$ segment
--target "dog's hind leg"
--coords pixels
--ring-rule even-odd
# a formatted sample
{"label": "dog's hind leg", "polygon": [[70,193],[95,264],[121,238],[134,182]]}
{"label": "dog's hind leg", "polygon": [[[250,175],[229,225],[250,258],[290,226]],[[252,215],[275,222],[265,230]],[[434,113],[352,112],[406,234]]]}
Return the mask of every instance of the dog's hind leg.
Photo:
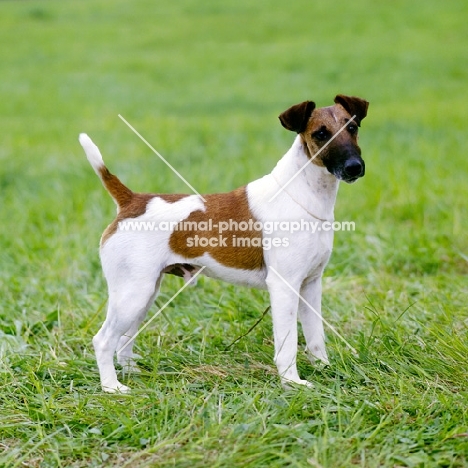
{"label": "dog's hind leg", "polygon": [[[146,312],[140,315],[132,324],[128,330],[121,336],[116,350],[117,352],[117,361],[122,366],[124,373],[136,373],[140,372],[135,360],[141,357],[133,352],[133,348],[136,334],[137,334],[139,326],[146,314]],[[156,283],[155,291],[149,301],[147,310],[150,308],[159,292],[161,282],[163,274],[161,275]]]}
{"label": "dog's hind leg", "polygon": [[[118,381],[113,359],[119,345],[122,341],[123,335],[127,335],[129,331],[137,329],[139,324],[144,318],[156,294],[158,281],[140,278],[127,279],[118,287],[114,284],[109,283],[109,302],[106,320],[99,331],[93,339],[93,342],[103,390],[107,392],[126,392],[130,389]],[[125,336],[125,340],[132,339],[133,334],[129,337]]]}

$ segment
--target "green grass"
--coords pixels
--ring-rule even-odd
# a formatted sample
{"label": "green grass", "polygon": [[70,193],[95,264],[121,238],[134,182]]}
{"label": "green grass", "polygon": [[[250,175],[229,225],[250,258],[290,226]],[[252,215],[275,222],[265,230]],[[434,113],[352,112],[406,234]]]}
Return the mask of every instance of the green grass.
{"label": "green grass", "polygon": [[[0,198],[0,466],[61,467],[117,466],[234,467],[468,467],[467,323],[468,267],[466,157],[468,4],[464,1],[389,2],[229,0],[220,2],[95,1],[2,1],[0,7]],[[223,349],[252,326],[268,304],[268,294],[202,279],[199,287],[186,289],[139,337],[136,349],[143,355],[141,376],[129,378],[133,392],[127,396],[101,394],[91,342],[104,317],[106,291],[100,268],[97,247],[100,234],[114,214],[114,205],[97,181],[77,141],[78,132],[87,132],[100,146],[109,167],[136,191],[186,192],[186,187],[116,116],[122,114],[201,192],[226,191],[266,174],[289,147],[294,136],[280,127],[277,115],[292,104],[308,99],[327,106],[338,92],[364,97],[371,102],[368,118],[363,122],[360,142],[367,165],[366,177],[354,185],[340,187],[336,219],[356,221],[355,233],[336,233],[334,253],[324,280],[323,314],[358,351],[356,357],[329,331],[327,342],[332,365],[326,368],[311,366],[302,354],[298,357],[301,375],[314,382],[316,388],[282,392],[274,366],[271,324],[268,317],[227,352]],[[166,278],[159,302],[167,300],[182,284],[178,278]]]}

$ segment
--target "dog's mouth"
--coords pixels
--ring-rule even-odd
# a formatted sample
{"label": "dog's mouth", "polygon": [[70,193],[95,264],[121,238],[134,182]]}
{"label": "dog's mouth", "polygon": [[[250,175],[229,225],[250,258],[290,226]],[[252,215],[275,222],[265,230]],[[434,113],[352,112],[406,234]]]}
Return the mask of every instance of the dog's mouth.
{"label": "dog's mouth", "polygon": [[360,175],[349,176],[343,175],[345,176],[341,179],[345,182],[349,184],[355,183],[357,180],[361,178],[365,175],[365,171],[364,166]]}
{"label": "dog's mouth", "polygon": [[352,184],[357,181],[360,177],[356,177],[348,179],[343,179],[343,181],[349,184]]}
{"label": "dog's mouth", "polygon": [[348,174],[343,170],[337,171],[333,174],[337,179],[349,184],[355,183],[356,181],[365,175],[365,171],[363,167],[361,173],[352,175]]}

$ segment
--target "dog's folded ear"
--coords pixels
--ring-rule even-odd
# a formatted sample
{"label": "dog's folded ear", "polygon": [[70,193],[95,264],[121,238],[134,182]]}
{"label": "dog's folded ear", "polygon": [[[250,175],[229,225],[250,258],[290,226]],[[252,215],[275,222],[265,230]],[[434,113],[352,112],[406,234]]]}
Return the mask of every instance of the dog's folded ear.
{"label": "dog's folded ear", "polygon": [[303,132],[312,113],[315,108],[315,103],[311,101],[306,101],[299,104],[294,105],[279,115],[279,119],[281,123],[286,129],[299,133]]}
{"label": "dog's folded ear", "polygon": [[335,103],[339,104],[352,116],[356,116],[355,120],[359,127],[361,121],[366,117],[369,104],[369,102],[360,98],[356,97],[352,97],[343,95],[337,95],[334,100]]}

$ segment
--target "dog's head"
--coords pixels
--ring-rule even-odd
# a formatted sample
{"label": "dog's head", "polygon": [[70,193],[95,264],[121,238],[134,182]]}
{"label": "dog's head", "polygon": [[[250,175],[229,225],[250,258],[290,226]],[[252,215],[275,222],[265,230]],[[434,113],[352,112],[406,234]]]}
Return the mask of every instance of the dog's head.
{"label": "dog's head", "polygon": [[365,164],[361,156],[361,151],[357,143],[358,137],[358,128],[361,122],[366,116],[369,103],[363,99],[341,95],[337,95],[334,100],[335,106],[315,108],[315,103],[311,101],[306,101],[291,107],[279,115],[280,122],[286,129],[296,132],[301,135],[306,153],[313,163],[319,166],[323,166],[338,179],[351,183],[364,175],[365,171]]}

